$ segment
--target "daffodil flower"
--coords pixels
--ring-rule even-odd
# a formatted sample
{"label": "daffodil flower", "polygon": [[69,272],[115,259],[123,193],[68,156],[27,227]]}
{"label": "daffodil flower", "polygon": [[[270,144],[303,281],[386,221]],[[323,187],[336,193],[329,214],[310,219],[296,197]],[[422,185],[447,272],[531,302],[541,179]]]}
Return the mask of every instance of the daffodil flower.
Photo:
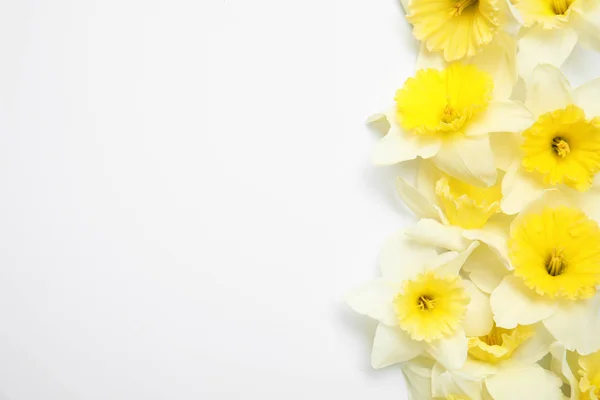
{"label": "daffodil flower", "polygon": [[600,229],[596,223],[557,192],[548,192],[539,200],[528,206],[512,221],[509,242],[509,254],[514,273],[504,277],[491,296],[491,306],[497,326],[508,329],[521,325],[530,325],[541,321],[549,332],[569,349],[584,355],[600,350],[600,294],[596,291],[600,281]]}
{"label": "daffodil flower", "polygon": [[[417,358],[404,364],[402,368],[412,400],[490,400],[529,400],[533,399],[556,400],[562,399],[562,381],[558,376],[545,370],[535,363],[549,352],[554,339],[540,326],[536,326],[539,332],[532,328],[519,327],[513,330],[504,330],[495,328],[487,335],[479,339],[485,346],[477,347],[483,351],[488,363],[479,365],[470,353],[465,365],[460,370],[449,370],[439,363],[427,358]],[[486,358],[492,356],[492,361]]]}
{"label": "daffodil flower", "polygon": [[582,356],[576,353],[570,352],[560,343],[556,342],[551,348],[552,358],[551,366],[553,371],[563,377],[569,385],[570,391],[569,400],[579,400],[583,399],[590,400],[596,400],[600,399],[600,351],[594,353],[589,355]]}
{"label": "daffodil flower", "polygon": [[505,175],[502,186],[503,198],[501,205],[503,211],[508,214],[515,214],[521,210],[529,203],[539,198],[548,190],[558,190],[575,199],[580,196],[581,206],[588,210],[592,204],[579,194],[590,193],[594,202],[600,201],[599,189],[593,186],[595,176],[600,170],[600,79],[595,80],[576,89],[572,90],[567,80],[557,68],[549,65],[538,65],[527,82],[527,97],[526,104],[537,120],[522,133],[522,143],[515,153],[519,155]]}
{"label": "daffodil flower", "polygon": [[539,63],[551,64],[557,67],[561,66],[572,52],[578,41],[585,46],[600,51],[600,2],[593,0],[512,0],[524,20],[524,28],[520,34],[518,60],[519,70],[522,76],[527,77]]}
{"label": "daffodil flower", "polygon": [[[506,238],[510,220],[500,212],[501,191],[499,182],[494,186],[487,188],[470,185],[456,179],[440,171],[428,161],[422,159],[418,169],[416,187],[401,177],[397,178],[396,185],[398,193],[402,200],[415,214],[420,219],[416,225],[407,229],[406,234],[421,243],[454,251],[463,251],[474,241],[484,242],[498,256],[505,266],[499,268],[508,273],[509,264]],[[488,259],[486,268],[491,267],[492,262]],[[481,276],[479,272],[475,272],[475,279]],[[477,253],[485,250],[477,249]],[[475,265],[478,263],[470,263],[467,265]]]}
{"label": "daffodil flower", "polygon": [[438,255],[434,248],[421,245],[409,239],[403,232],[399,232],[387,241],[380,256],[382,278],[372,281],[349,293],[346,298],[347,303],[357,312],[371,317],[379,321],[374,341],[371,360],[373,367],[380,368],[428,354],[449,369],[461,368],[467,358],[468,344],[467,335],[479,334],[493,324],[488,302],[487,318],[480,312],[486,305],[474,285],[459,276],[459,272],[467,257],[479,245],[476,241],[464,252],[448,252]]}
{"label": "daffodil flower", "polygon": [[477,55],[489,45],[499,33],[507,29],[514,20],[506,0],[444,0],[432,2],[428,0],[403,0],[402,2],[409,22],[413,25],[413,35],[425,45],[428,51],[440,53],[449,62]]}
{"label": "daffodil flower", "polygon": [[493,153],[490,144],[489,134],[496,132],[520,132],[531,124],[532,116],[523,104],[509,100],[493,100],[492,95],[494,83],[490,74],[473,65],[453,64],[442,70],[432,69],[419,70],[414,78],[409,78],[395,96],[396,106],[385,115],[390,126],[387,135],[375,146],[374,159],[376,164],[387,165],[399,163],[417,158],[431,159],[437,167],[449,175],[472,185],[491,186],[496,182],[497,174]]}

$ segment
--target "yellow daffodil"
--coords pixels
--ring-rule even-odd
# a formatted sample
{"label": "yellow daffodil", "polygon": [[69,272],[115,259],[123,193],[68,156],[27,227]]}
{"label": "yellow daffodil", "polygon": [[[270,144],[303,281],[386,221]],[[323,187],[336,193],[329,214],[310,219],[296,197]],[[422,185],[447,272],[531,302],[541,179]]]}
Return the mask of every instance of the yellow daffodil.
{"label": "yellow daffodil", "polygon": [[525,28],[520,33],[518,61],[520,72],[523,76],[527,77],[539,63],[545,63],[560,67],[570,55],[578,41],[584,45],[600,52],[600,2],[593,0],[512,0],[523,19]]}
{"label": "yellow daffodil", "polygon": [[419,70],[414,78],[409,78],[395,96],[396,105],[386,116],[389,123],[389,132],[375,147],[374,161],[378,164],[393,164],[418,158],[429,158],[445,173],[470,185],[483,186],[491,186],[496,182],[497,174],[494,158],[490,144],[489,133],[498,132],[520,132],[531,124],[532,116],[522,103],[514,101],[492,99],[493,82],[490,75],[474,65],[453,64],[442,70],[433,69]]}
{"label": "yellow daffodil", "polygon": [[[407,229],[406,233],[413,239],[423,244],[442,248],[453,251],[464,251],[474,240],[487,244],[477,250],[475,254],[484,253],[487,258],[486,269],[508,273],[509,262],[506,241],[510,220],[500,212],[500,203],[501,197],[500,182],[491,187],[480,187],[467,184],[440,171],[430,161],[421,160],[418,171],[416,187],[400,176],[396,179],[396,187],[400,197],[419,219],[417,224]],[[478,268],[484,265],[477,263],[468,263],[465,267],[472,267],[468,272],[475,273],[476,279],[485,277],[488,273],[482,275]]]}
{"label": "yellow daffodil", "polygon": [[587,355],[600,349],[600,294],[596,291],[600,281],[600,230],[598,224],[581,211],[570,204],[569,200],[558,192],[548,192],[539,200],[531,204],[518,215],[512,223],[509,242],[510,258],[515,274],[505,276],[491,295],[491,304],[496,324],[500,327],[510,329],[520,325],[528,325],[541,321],[552,335],[569,349]]}
{"label": "yellow daffodil", "polygon": [[412,0],[405,5],[408,21],[414,26],[413,33],[418,40],[422,41],[429,51],[441,52],[446,61],[454,61],[476,55],[489,45],[497,34],[505,28],[512,19],[506,0],[441,0],[432,2],[428,0]]}
{"label": "yellow daffodil", "polygon": [[347,303],[357,312],[371,317],[379,321],[372,352],[372,364],[376,369],[397,363],[407,361],[424,354],[428,354],[450,369],[461,368],[467,357],[467,335],[481,333],[481,325],[492,325],[491,309],[486,317],[481,317],[481,296],[472,296],[470,285],[461,279],[459,272],[466,259],[478,245],[477,241],[463,252],[448,252],[438,255],[433,247],[424,246],[408,238],[403,232],[399,232],[386,242],[380,257],[382,278],[368,283],[348,294],[346,298]]}
{"label": "yellow daffodil", "polygon": [[600,170],[600,80],[595,80],[572,91],[568,82],[557,68],[547,65],[539,65],[527,81],[527,105],[537,119],[532,125],[523,131],[521,144],[514,162],[505,175],[502,187],[503,197],[501,205],[503,211],[509,214],[515,214],[521,210],[529,203],[540,197],[548,190],[559,190],[579,201],[578,205],[592,214],[596,213],[589,207],[600,200],[593,181]]}

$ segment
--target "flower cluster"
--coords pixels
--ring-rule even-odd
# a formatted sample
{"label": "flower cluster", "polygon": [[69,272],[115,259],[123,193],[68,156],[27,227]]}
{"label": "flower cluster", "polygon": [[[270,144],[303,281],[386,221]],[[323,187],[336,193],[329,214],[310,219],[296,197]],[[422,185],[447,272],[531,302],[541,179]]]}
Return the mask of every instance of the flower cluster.
{"label": "flower cluster", "polygon": [[411,399],[516,400],[600,399],[600,162],[600,78],[573,89],[559,69],[578,43],[600,51],[600,0],[498,0],[402,0],[415,37],[422,42],[416,73],[396,93],[392,108],[369,119],[385,129],[385,135],[374,148],[374,163],[386,166],[417,159],[418,169],[415,180],[397,177],[396,187],[400,198],[416,216],[419,222],[393,235],[384,245],[379,260],[382,276],[348,293],[346,299],[351,308],[378,321],[371,357],[373,368],[401,364]]}

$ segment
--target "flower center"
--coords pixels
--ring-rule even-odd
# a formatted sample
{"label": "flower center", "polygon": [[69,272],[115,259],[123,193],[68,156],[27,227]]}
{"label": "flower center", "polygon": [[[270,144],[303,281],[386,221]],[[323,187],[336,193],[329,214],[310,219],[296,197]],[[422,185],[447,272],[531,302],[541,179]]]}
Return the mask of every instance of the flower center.
{"label": "flower center", "polygon": [[553,248],[550,256],[546,265],[546,270],[550,276],[558,276],[565,272],[566,268],[567,267],[563,249]]}
{"label": "flower center", "polygon": [[470,6],[478,4],[479,0],[457,0],[455,4],[452,8],[451,14],[454,16],[461,15],[465,9],[469,8]]}
{"label": "flower center", "polygon": [[571,1],[569,0],[552,0],[552,8],[555,14],[558,15],[564,15],[567,11],[570,6]]}
{"label": "flower center", "polygon": [[444,123],[449,124],[460,118],[460,114],[452,107],[450,105],[446,105],[442,113],[441,120]]}
{"label": "flower center", "polygon": [[597,223],[577,208],[561,206],[559,207],[547,207],[538,212],[525,215],[519,222],[513,223],[508,244],[510,258],[516,276],[522,279],[525,285],[540,295],[550,298],[565,298],[569,300],[589,299],[597,292],[596,286],[600,285],[600,229]]}
{"label": "flower center", "polygon": [[567,154],[569,154],[571,150],[569,145],[567,141],[562,137],[561,136],[557,136],[553,138],[552,143],[552,148],[555,153],[561,158],[565,158]]}
{"label": "flower center", "polygon": [[417,305],[421,311],[429,311],[434,309],[436,300],[431,297],[432,296],[426,295],[421,295],[417,301]]}
{"label": "flower center", "polygon": [[589,190],[592,184],[594,177],[600,170],[600,126],[598,118],[587,119],[584,110],[574,105],[570,105],[563,109],[560,109],[541,115],[535,123],[522,134],[524,140],[521,146],[523,153],[522,165],[526,171],[540,174],[545,186],[553,186],[564,184],[581,192]]}
{"label": "flower center", "polygon": [[400,328],[410,335],[412,340],[430,342],[453,334],[460,325],[464,316],[469,300],[468,294],[462,285],[461,278],[457,276],[439,276],[432,272],[428,272],[417,276],[414,280],[407,281],[403,284],[402,292],[396,295],[393,301],[394,308]]}

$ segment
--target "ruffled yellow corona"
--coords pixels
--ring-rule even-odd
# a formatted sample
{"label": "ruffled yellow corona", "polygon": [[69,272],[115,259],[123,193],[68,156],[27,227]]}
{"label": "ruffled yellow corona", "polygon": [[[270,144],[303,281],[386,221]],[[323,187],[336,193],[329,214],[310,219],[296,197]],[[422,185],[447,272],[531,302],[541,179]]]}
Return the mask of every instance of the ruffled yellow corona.
{"label": "ruffled yellow corona", "polygon": [[564,298],[574,300],[592,297],[596,292],[596,286],[600,284],[600,230],[595,222],[590,219],[580,210],[566,207],[547,208],[540,212],[525,216],[517,226],[513,227],[509,241],[510,256],[515,275],[523,279],[524,283],[539,294],[552,298]]}
{"label": "ruffled yellow corona", "polygon": [[524,155],[522,163],[526,170],[539,173],[546,184],[551,185],[565,184],[580,191],[584,191],[590,188],[595,174],[600,170],[600,118],[594,118],[590,120],[586,119],[585,112],[577,106],[571,105],[564,109],[554,111],[543,115],[527,130],[523,134],[524,141],[522,147]]}
{"label": "ruffled yellow corona", "polygon": [[413,280],[405,282],[401,293],[394,298],[394,305],[400,328],[407,332],[413,340],[430,342],[453,334],[460,325],[464,317],[469,300],[468,294],[462,285],[460,277],[454,276],[439,276],[432,272],[428,272],[420,275]]}
{"label": "ruffled yellow corona", "polygon": [[505,329],[494,326],[490,332],[485,336],[469,338],[469,355],[476,360],[494,364],[509,359],[518,347],[535,334],[534,330],[530,327],[522,326],[512,329]]}
{"label": "ruffled yellow corona", "polygon": [[472,65],[453,64],[444,70],[428,69],[418,71],[415,77],[409,78],[404,85],[396,94],[396,116],[399,123],[407,132],[418,135],[439,135],[443,137],[458,132],[475,116],[487,107],[493,91],[493,81],[490,75]]}
{"label": "ruffled yellow corona", "polygon": [[407,19],[414,25],[413,35],[419,40],[424,42],[429,51],[442,51],[446,61],[452,61],[477,54],[485,45],[491,42],[503,21],[503,14],[504,0],[413,0],[409,3]]}
{"label": "ruffled yellow corona", "polygon": [[600,352],[596,352],[596,353],[586,356],[579,357],[579,364],[581,368],[579,371],[580,378],[579,387],[581,394],[580,399],[585,400],[595,400],[600,399]]}
{"label": "ruffled yellow corona", "polygon": [[470,185],[458,179],[445,175],[436,182],[435,191],[441,206],[450,224],[467,229],[475,229],[483,227],[489,219],[500,211],[500,200],[502,199],[501,186],[501,178],[494,186],[487,188]]}

